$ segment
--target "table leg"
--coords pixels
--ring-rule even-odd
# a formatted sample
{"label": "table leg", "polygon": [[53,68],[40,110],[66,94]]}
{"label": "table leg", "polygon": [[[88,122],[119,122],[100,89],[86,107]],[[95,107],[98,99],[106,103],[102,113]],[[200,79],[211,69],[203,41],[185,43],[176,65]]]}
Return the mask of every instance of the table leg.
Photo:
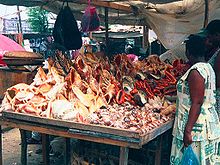
{"label": "table leg", "polygon": [[27,139],[26,135],[26,131],[21,129],[20,128],[21,142],[21,164],[23,165],[27,165],[27,144],[26,137]]}
{"label": "table leg", "polygon": [[44,165],[49,165],[50,163],[49,148],[49,135],[45,134],[42,134],[42,147],[43,161]]}
{"label": "table leg", "polygon": [[2,142],[2,126],[0,124],[0,165],[3,165],[3,160],[2,153],[3,151],[1,150],[3,149],[2,145],[3,147]]}
{"label": "table leg", "polygon": [[161,163],[161,157],[162,143],[162,136],[163,138],[162,134],[159,138],[159,143],[157,149],[155,153],[155,165],[160,165]]}
{"label": "table leg", "polygon": [[65,163],[63,164],[68,165],[70,165],[70,138],[65,138],[65,146],[64,155],[64,159]]}
{"label": "table leg", "polygon": [[127,165],[128,163],[128,158],[129,148],[127,147],[120,147],[120,160],[119,165]]}

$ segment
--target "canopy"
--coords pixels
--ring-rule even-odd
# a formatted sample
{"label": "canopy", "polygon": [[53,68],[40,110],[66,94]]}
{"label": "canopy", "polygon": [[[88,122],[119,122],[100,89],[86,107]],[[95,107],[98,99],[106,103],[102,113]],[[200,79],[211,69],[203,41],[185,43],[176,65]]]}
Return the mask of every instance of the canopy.
{"label": "canopy", "polygon": [[[208,6],[209,12],[205,15],[209,16],[209,20],[220,18],[220,0],[153,0],[131,0],[127,1],[123,0],[91,0],[91,4],[97,7],[100,18],[104,23],[105,7],[109,7],[109,23],[114,24],[120,23],[126,25],[146,25],[152,29],[157,34],[158,38],[163,44],[166,48],[170,49],[174,48],[182,42],[189,34],[197,32],[202,28],[204,24],[205,14],[205,3],[207,2],[206,8]],[[47,10],[57,14],[59,12],[63,2],[62,0],[1,0],[0,2],[1,4],[12,5],[35,6],[37,5],[42,7]],[[85,8],[87,7],[88,0],[68,0],[70,6],[73,12],[75,17],[80,20]]]}

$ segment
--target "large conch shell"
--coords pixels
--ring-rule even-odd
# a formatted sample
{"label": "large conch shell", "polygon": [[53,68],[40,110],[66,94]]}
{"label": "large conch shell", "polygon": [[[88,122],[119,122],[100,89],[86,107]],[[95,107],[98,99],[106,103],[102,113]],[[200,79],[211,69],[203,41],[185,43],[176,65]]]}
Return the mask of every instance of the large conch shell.
{"label": "large conch shell", "polygon": [[46,79],[47,81],[47,76],[43,69],[41,68],[43,67],[39,67],[34,79],[34,83],[33,81],[32,85],[37,85],[37,86],[43,83],[45,83]]}
{"label": "large conch shell", "polygon": [[82,103],[87,107],[89,107],[95,103],[95,96],[91,94],[84,94],[77,86],[73,85],[72,88],[72,90],[76,96],[81,102]]}

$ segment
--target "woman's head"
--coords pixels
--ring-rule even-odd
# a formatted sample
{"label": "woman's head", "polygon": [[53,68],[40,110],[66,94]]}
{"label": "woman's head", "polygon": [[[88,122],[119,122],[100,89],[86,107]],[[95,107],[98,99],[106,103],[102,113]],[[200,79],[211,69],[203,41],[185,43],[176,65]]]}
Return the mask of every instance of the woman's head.
{"label": "woman's head", "polygon": [[212,45],[213,47],[217,47],[220,46],[220,20],[214,20],[210,22],[207,26],[205,30],[206,30],[207,34],[207,39],[208,43]]}
{"label": "woman's head", "polygon": [[205,37],[203,37],[196,35],[191,34],[187,39],[185,42],[186,44],[186,55],[190,63],[194,64],[195,63],[201,61],[205,59],[205,50],[206,52],[205,43]]}

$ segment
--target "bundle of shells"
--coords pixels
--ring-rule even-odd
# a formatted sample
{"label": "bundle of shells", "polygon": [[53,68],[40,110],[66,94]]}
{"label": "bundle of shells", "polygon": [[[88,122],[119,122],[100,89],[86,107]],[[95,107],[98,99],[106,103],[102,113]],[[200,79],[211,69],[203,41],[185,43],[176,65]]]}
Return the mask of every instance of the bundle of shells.
{"label": "bundle of shells", "polygon": [[[190,65],[185,64],[182,60],[175,60],[172,65],[166,63],[160,60],[159,56],[155,55],[151,55],[147,58],[141,61],[131,62],[129,58],[125,55],[121,54],[122,55],[116,55],[113,61],[115,72],[114,71],[115,76],[122,86],[121,96],[125,95],[125,100],[127,101],[130,100],[130,103],[135,104],[142,106],[147,102],[147,98],[153,98],[156,96],[162,97],[167,96],[176,96],[176,84],[178,79],[186,72]],[[130,99],[126,100],[126,97]]]}
{"label": "bundle of shells", "polygon": [[57,51],[54,57],[49,60],[49,64],[48,73],[46,74],[42,68],[39,68],[32,84],[30,85],[23,84],[18,84],[10,88],[6,91],[4,99],[3,98],[1,109],[7,110],[11,110],[15,112],[22,112],[50,118],[58,118],[74,120],[83,122],[86,117],[91,113],[102,107],[115,102],[117,93],[120,89],[120,85],[113,75],[107,70],[109,67],[108,60],[100,59],[91,54],[87,54],[86,56],[79,55],[73,62],[67,58],[59,51]]}
{"label": "bundle of shells", "polygon": [[[158,57],[154,56],[144,60],[133,63],[124,55],[116,55],[112,63],[102,54],[92,54],[78,55],[73,61],[68,59],[62,52],[57,51],[53,57],[48,60],[49,65],[47,74],[42,68],[39,68],[32,84],[29,85],[21,83],[11,87],[7,90],[1,106],[0,111],[4,110],[35,115],[44,117],[88,123],[93,123],[106,125],[128,129],[134,129],[133,127],[140,129],[141,131],[148,130],[168,120],[170,115],[175,110],[174,106],[170,108],[170,103],[165,102],[163,97],[172,85],[174,86],[176,82],[176,77],[182,74],[184,64],[179,61],[175,62],[175,67],[160,61]],[[106,117],[102,117],[107,115],[111,122],[106,122]],[[142,119],[146,120],[145,123],[141,123]],[[134,114],[138,116],[136,120]],[[137,105],[141,106],[144,108],[137,107]],[[154,108],[158,109],[157,113]],[[137,112],[133,112],[136,108]],[[120,116],[115,118],[118,114]],[[157,101],[159,99],[163,101]]]}
{"label": "bundle of shells", "polygon": [[172,119],[175,112],[176,106],[175,104],[171,104],[163,99],[157,97],[153,99],[150,99],[148,104],[147,102],[144,107],[139,107],[133,106],[127,103],[123,105],[114,104],[114,105],[106,107],[107,108],[102,108],[89,115],[88,119],[87,119],[89,123],[102,125],[119,128],[126,129],[144,134],[149,131],[155,128],[159,127],[164,123]]}

